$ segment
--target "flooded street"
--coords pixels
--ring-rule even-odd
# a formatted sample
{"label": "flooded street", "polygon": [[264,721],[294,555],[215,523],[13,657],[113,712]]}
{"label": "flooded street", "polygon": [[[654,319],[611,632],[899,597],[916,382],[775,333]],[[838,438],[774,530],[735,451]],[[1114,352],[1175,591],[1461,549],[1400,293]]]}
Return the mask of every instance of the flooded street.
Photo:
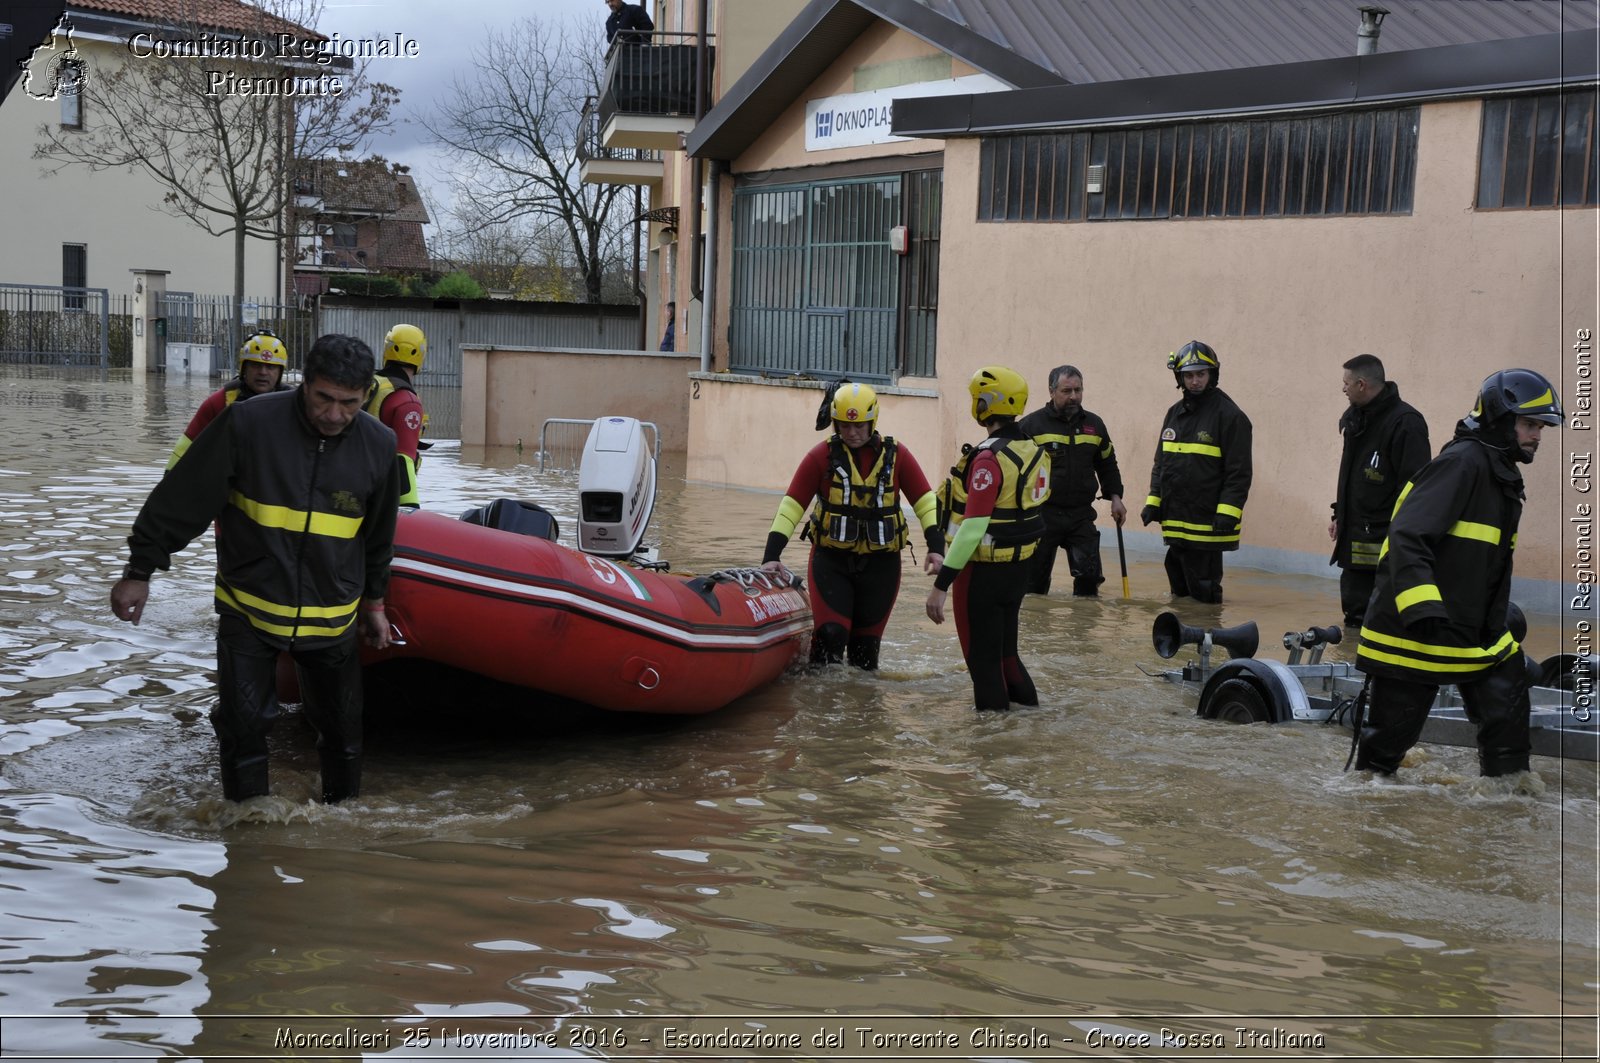
{"label": "flooded street", "polygon": [[[1040,709],[976,715],[953,629],[922,617],[927,578],[909,568],[876,676],[840,668],[796,673],[719,713],[681,720],[635,719],[389,682],[368,705],[364,796],[335,808],[313,803],[318,768],[309,728],[294,714],[274,732],[273,796],[238,807],[220,800],[209,712],[214,663],[210,536],[157,576],[141,627],[114,622],[105,604],[134,516],[206,388],[11,367],[0,370],[0,644],[0,1056],[128,1058],[884,1058],[888,1059],[1595,1057],[1597,776],[1594,764],[1535,758],[1536,780],[1479,781],[1472,750],[1420,746],[1395,784],[1343,773],[1348,733],[1311,725],[1240,727],[1195,720],[1191,695],[1139,672],[1163,664],[1150,649],[1150,623],[1167,604],[1158,557],[1132,558],[1132,601],[1119,600],[1114,537],[1105,531],[1109,598],[1081,603],[1057,593],[1024,605],[1021,650],[1043,695]],[[684,482],[667,467],[651,536],[679,572],[758,562],[777,497]],[[468,451],[447,440],[428,453],[421,475],[424,505],[450,515],[501,496],[538,500],[556,512],[571,543],[576,474],[539,470],[535,453]],[[1260,623],[1263,656],[1281,660],[1280,633],[1338,619],[1337,581],[1229,570],[1225,607],[1189,607],[1189,624]],[[1556,619],[1533,616],[1528,646],[1537,657],[1557,652]]]}

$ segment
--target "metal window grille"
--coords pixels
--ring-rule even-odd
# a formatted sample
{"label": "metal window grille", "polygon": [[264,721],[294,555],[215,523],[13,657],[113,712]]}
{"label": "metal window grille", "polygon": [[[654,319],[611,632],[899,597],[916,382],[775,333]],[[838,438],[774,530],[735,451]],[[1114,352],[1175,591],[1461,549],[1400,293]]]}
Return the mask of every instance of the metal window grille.
{"label": "metal window grille", "polygon": [[[936,170],[909,174],[776,187],[739,189],[735,197],[730,325],[731,368],[742,371],[890,380],[901,374],[932,375],[934,357],[941,174]],[[890,250],[889,229],[904,224],[911,232],[910,252],[902,257]]]}
{"label": "metal window grille", "polygon": [[990,222],[1269,217],[1362,214],[1407,214],[1412,210],[1419,111],[1411,107],[1268,119],[1204,122],[1119,129],[984,138],[980,153],[978,220]]}
{"label": "metal window grille", "polygon": [[1600,147],[1596,140],[1597,90],[1592,87],[1573,91],[1486,99],[1483,104],[1477,196],[1477,209],[1512,209],[1597,206],[1597,173],[1600,169]]}

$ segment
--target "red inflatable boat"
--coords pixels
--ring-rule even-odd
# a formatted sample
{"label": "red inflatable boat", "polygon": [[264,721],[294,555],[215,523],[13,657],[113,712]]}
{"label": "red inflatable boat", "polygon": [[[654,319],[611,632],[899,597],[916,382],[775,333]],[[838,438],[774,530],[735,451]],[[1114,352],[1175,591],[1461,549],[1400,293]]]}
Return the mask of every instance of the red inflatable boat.
{"label": "red inflatable boat", "polygon": [[553,539],[492,526],[421,511],[400,514],[386,612],[401,642],[381,652],[365,651],[365,664],[415,657],[606,709],[665,714],[707,713],[776,679],[808,645],[812,624],[806,594],[787,579],[752,568],[730,569],[691,579],[568,548]]}

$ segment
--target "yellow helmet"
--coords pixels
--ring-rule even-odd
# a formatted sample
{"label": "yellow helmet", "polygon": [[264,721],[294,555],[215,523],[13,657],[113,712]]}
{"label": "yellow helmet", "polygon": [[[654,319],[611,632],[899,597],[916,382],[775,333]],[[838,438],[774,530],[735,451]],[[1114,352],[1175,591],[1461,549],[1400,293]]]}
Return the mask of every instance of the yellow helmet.
{"label": "yellow helmet", "polygon": [[834,393],[831,405],[831,420],[848,424],[875,423],[878,416],[878,400],[875,390],[868,385],[860,383],[848,383],[839,387]]}
{"label": "yellow helmet", "polygon": [[246,339],[239,351],[239,361],[241,371],[245,362],[250,361],[281,368],[287,367],[288,358],[286,346],[271,330],[261,329]]}
{"label": "yellow helmet", "polygon": [[969,383],[969,391],[972,397],[972,416],[980,423],[995,415],[1006,415],[1019,417],[1025,413],[1028,396],[1028,386],[1023,377],[1011,369],[999,366],[985,366],[974,373]]}
{"label": "yellow helmet", "polygon": [[414,325],[403,323],[394,326],[389,330],[384,341],[383,354],[383,362],[399,362],[420,370],[427,353],[427,340],[422,330]]}

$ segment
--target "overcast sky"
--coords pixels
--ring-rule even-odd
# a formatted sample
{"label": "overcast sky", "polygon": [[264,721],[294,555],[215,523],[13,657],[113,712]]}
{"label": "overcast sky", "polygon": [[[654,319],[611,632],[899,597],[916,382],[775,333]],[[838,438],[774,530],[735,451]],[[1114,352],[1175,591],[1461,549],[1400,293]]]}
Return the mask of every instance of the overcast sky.
{"label": "overcast sky", "polygon": [[582,39],[587,28],[597,51],[604,51],[604,21],[609,13],[604,0],[327,0],[319,30],[326,35],[357,39],[393,38],[396,33],[418,42],[418,57],[373,59],[368,70],[369,78],[391,84],[402,90],[395,132],[371,143],[370,149],[394,162],[406,164],[442,208],[446,204],[445,161],[428,146],[428,134],[414,119],[432,108],[435,100],[445,94],[454,75],[470,71],[477,44],[497,29],[531,15],[543,21],[563,21],[572,29],[574,39]]}

